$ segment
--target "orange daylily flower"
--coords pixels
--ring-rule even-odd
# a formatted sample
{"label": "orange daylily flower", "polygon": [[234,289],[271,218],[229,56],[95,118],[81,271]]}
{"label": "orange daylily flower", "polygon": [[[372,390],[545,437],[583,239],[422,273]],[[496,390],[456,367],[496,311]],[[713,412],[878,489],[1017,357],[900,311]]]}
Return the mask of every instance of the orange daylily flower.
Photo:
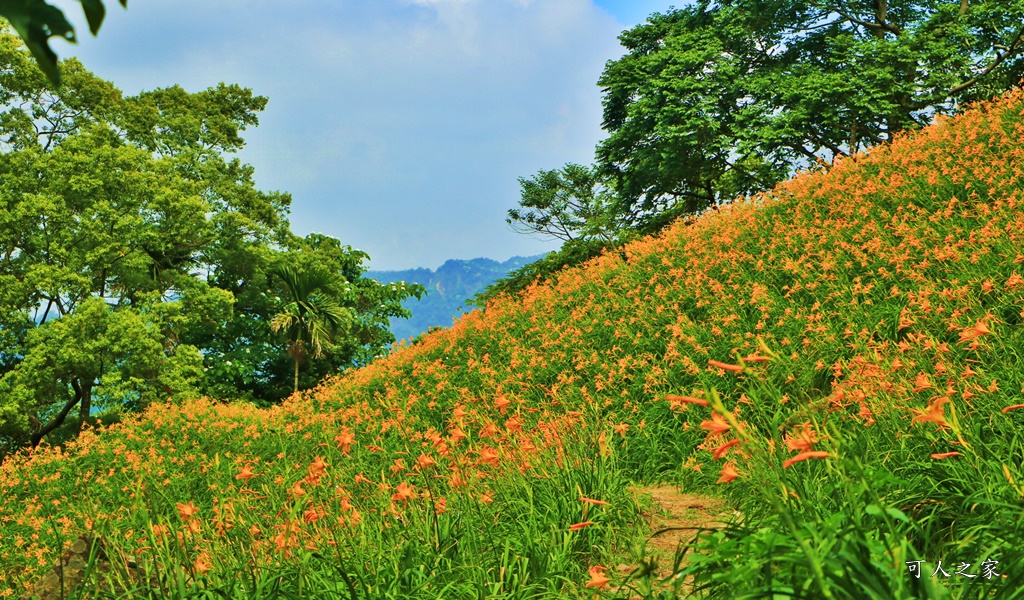
{"label": "orange daylily flower", "polygon": [[454,442],[458,442],[459,440],[466,439],[467,436],[461,428],[456,427],[451,431],[450,435],[450,439]]}
{"label": "orange daylily flower", "polygon": [[674,395],[666,395],[664,399],[669,402],[672,409],[675,409],[684,404],[694,404],[702,406],[708,406],[709,402],[704,399],[695,397]]}
{"label": "orange daylily flower", "polygon": [[355,442],[355,435],[350,431],[344,431],[334,438],[343,454],[347,454],[350,450],[350,448]]}
{"label": "orange daylily flower", "polygon": [[1006,413],[1012,410],[1024,408],[1024,404],[1013,404],[1015,405],[1010,405],[1003,408],[1001,412],[1005,414]]}
{"label": "orange daylily flower", "polygon": [[595,522],[589,521],[585,521],[579,523],[573,524],[569,526],[569,531],[577,531],[589,526],[595,524]]}
{"label": "orange daylily flower", "polygon": [[461,419],[469,414],[460,406],[457,406],[453,412],[453,417],[456,419]]}
{"label": "orange daylily flower", "polygon": [[508,406],[511,402],[504,397],[499,397],[494,402],[496,407],[500,412],[500,413],[504,415]]}
{"label": "orange daylily flower", "polygon": [[611,581],[604,573],[606,567],[594,565],[590,567],[589,572],[590,580],[585,585],[586,588],[595,589],[600,589],[606,586]]}
{"label": "orange daylily flower", "polygon": [[200,574],[204,574],[208,572],[212,567],[209,557],[204,554],[197,557],[197,558],[194,564],[194,570]]}
{"label": "orange daylily flower", "polygon": [[243,480],[247,482],[252,478],[259,475],[253,472],[252,472],[249,466],[245,465],[242,469],[240,473],[234,478],[237,480]]}
{"label": "orange daylily flower", "polygon": [[405,503],[407,501],[416,497],[415,488],[408,483],[403,481],[396,488],[396,493],[391,497],[392,501]]}
{"label": "orange daylily flower", "polygon": [[959,456],[961,452],[955,451],[940,453],[935,453],[931,454],[931,458],[936,459],[943,459],[955,456]]}
{"label": "orange daylily flower", "polygon": [[992,332],[987,326],[983,319],[976,322],[976,324],[961,331],[960,336],[960,340],[961,342],[973,340],[983,335],[991,334]]}
{"label": "orange daylily flower", "polygon": [[373,482],[367,478],[361,473],[354,476],[354,483],[357,484],[363,483],[372,484]]}
{"label": "orange daylily flower", "polygon": [[916,393],[932,387],[932,386],[927,375],[923,373],[919,373],[916,377],[915,382],[915,388],[912,390]]}
{"label": "orange daylily flower", "polygon": [[424,469],[436,464],[436,460],[429,456],[421,452],[416,462],[419,469]]}
{"label": "orange daylily flower", "polygon": [[453,473],[449,479],[449,485],[453,488],[458,488],[463,487],[467,485],[467,483],[463,477],[458,473]]}
{"label": "orange daylily flower", "polygon": [[808,451],[813,449],[814,444],[819,441],[816,433],[812,430],[810,422],[806,422],[797,425],[792,435],[788,435],[784,438],[789,451]]}
{"label": "orange daylily flower", "polygon": [[325,473],[326,469],[329,465],[325,462],[323,457],[317,456],[308,468],[308,474],[312,477],[317,478]]}
{"label": "orange daylily flower", "polygon": [[509,432],[514,433],[522,432],[522,422],[518,417],[512,417],[505,421],[505,427]]}
{"label": "orange daylily flower", "polygon": [[499,454],[497,449],[489,447],[485,447],[479,451],[479,457],[476,463],[477,465],[482,464],[489,464],[496,467],[498,464]]}
{"label": "orange daylily flower", "polygon": [[710,431],[709,436],[720,435],[730,430],[730,425],[726,422],[722,416],[713,411],[711,420],[703,421],[700,426],[701,428]]}
{"label": "orange daylily flower", "polygon": [[480,430],[479,437],[482,439],[494,436],[498,433],[498,430],[494,423],[489,422]]}
{"label": "orange daylily flower", "polygon": [[795,463],[814,458],[830,458],[833,456],[827,452],[821,451],[806,451],[800,453],[793,457],[783,462],[783,468],[788,468]]}
{"label": "orange daylily flower", "polygon": [[729,449],[736,445],[740,443],[740,440],[734,439],[718,447],[713,453],[713,459],[717,460],[727,453]]}
{"label": "orange daylily flower", "polygon": [[726,371],[734,372],[738,373],[744,371],[745,367],[738,365],[731,364],[713,360],[709,360],[708,363],[709,366],[719,368]]}
{"label": "orange daylily flower", "polygon": [[629,423],[620,423],[620,424],[613,426],[613,433],[617,433],[621,435],[624,439],[629,428]]}
{"label": "orange daylily flower", "polygon": [[176,503],[178,513],[183,522],[187,522],[200,511],[199,510],[191,500],[187,505],[182,503]]}
{"label": "orange daylily flower", "polygon": [[949,427],[944,416],[944,405],[951,402],[950,398],[942,396],[936,398],[929,404],[925,410],[911,409],[911,411],[917,415],[912,419],[911,424],[915,423],[919,421],[936,423],[940,427]]}
{"label": "orange daylily flower", "polygon": [[727,483],[737,478],[740,474],[735,468],[735,461],[729,461],[724,464],[722,469],[720,472],[721,476],[717,481],[717,483]]}

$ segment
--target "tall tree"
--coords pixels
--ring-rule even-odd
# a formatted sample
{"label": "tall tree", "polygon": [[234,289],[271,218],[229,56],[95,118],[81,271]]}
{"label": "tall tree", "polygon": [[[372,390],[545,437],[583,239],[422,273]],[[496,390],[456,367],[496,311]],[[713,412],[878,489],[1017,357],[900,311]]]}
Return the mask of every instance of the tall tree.
{"label": "tall tree", "polygon": [[612,210],[614,194],[607,186],[595,168],[570,163],[557,170],[541,170],[531,178],[519,178],[521,189],[520,207],[508,211],[507,223],[518,233],[541,235],[566,242],[577,239],[599,239],[611,244],[616,229],[615,216]]}
{"label": "tall tree", "polygon": [[280,312],[275,315],[271,323],[272,330],[276,333],[285,333],[288,343],[288,353],[294,365],[294,393],[299,389],[299,365],[309,357],[317,359],[324,355],[325,348],[333,344],[336,336],[344,333],[353,319],[349,310],[345,309],[337,299],[342,284],[338,276],[322,268],[312,268],[300,271],[290,267],[279,267],[270,271],[270,275],[280,280],[288,294],[288,301]]}
{"label": "tall tree", "polygon": [[604,88],[604,127],[610,135],[598,147],[598,166],[612,179],[619,196],[619,211],[635,222],[675,206],[693,213],[741,194],[769,188],[795,170],[859,151],[927,123],[937,114],[954,112],[965,103],[994,96],[1018,84],[1024,73],[1024,0],[985,1],[961,0],[701,0],[692,6],[651,16],[647,22],[619,36],[628,53],[607,66],[598,83]]}
{"label": "tall tree", "polygon": [[252,168],[229,156],[243,146],[242,131],[255,124],[267,100],[238,85],[221,85],[192,94],[176,86],[128,97],[72,60],[62,61],[63,86],[56,91],[16,38],[0,28],[0,449],[40,439],[78,411],[79,421],[106,408],[138,409],[151,402],[200,394],[274,402],[285,398],[292,388],[285,343],[272,333],[271,324],[283,288],[268,288],[268,271],[277,266],[304,268],[317,263],[343,280],[341,301],[353,322],[306,375],[321,376],[360,363],[383,352],[393,340],[386,331],[387,318],[415,288],[381,286],[362,277],[366,255],[326,236],[295,236],[288,225],[289,194],[257,190]]}

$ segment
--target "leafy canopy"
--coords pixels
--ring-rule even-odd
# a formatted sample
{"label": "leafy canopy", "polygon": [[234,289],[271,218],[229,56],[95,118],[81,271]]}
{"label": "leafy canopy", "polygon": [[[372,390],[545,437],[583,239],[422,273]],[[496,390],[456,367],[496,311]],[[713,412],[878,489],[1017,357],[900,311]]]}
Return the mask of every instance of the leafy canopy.
{"label": "leafy canopy", "polygon": [[590,167],[570,163],[558,170],[541,170],[532,178],[519,178],[521,189],[520,209],[509,209],[506,221],[517,233],[537,234],[566,242],[579,238],[585,239],[598,238],[609,241],[614,227],[613,216],[610,210],[612,202],[611,190],[604,186],[600,175]]}
{"label": "leafy canopy", "polygon": [[679,204],[691,214],[742,194],[767,189],[797,170],[892,139],[899,132],[928,124],[934,115],[954,112],[965,103],[993,97],[1017,85],[1024,73],[1024,1],[979,2],[966,0],[736,0],[717,2],[702,0],[691,6],[651,16],[647,22],[619,36],[628,54],[608,64],[598,83],[604,90],[604,127],[610,135],[597,147],[598,167],[613,180],[622,213],[635,222]]}
{"label": "leafy canopy", "polygon": [[285,266],[272,269],[270,275],[280,280],[287,292],[289,301],[273,318],[270,325],[274,333],[283,332],[289,340],[289,354],[294,364],[294,391],[298,392],[299,380],[299,367],[309,354],[314,359],[323,357],[326,348],[332,344],[336,335],[343,332],[352,320],[350,312],[337,299],[341,292],[341,281],[338,276],[321,267],[300,271]]}
{"label": "leafy canopy", "polygon": [[655,15],[619,37],[628,54],[608,63],[598,82],[604,93],[604,126],[609,136],[598,145],[593,168],[572,164],[519,180],[522,187],[520,206],[509,211],[506,221],[516,232],[543,235],[564,241],[563,248],[495,283],[473,301],[480,306],[499,294],[518,291],[535,281],[640,236],[656,232],[680,216],[691,215],[749,193],[767,190],[800,168],[820,168],[841,157],[890,140],[901,131],[919,128],[939,114],[954,113],[967,102],[991,98],[1017,85],[1024,73],[1024,0],[981,2],[965,0],[735,0],[715,2],[702,0],[692,6]]}
{"label": "leafy canopy", "polygon": [[[390,317],[407,315],[400,302],[423,288],[402,285],[384,286],[363,277],[367,255],[324,235],[295,236],[288,225],[289,194],[257,190],[252,167],[230,156],[244,145],[242,132],[257,121],[268,100],[238,86],[223,84],[193,94],[175,86],[126,97],[115,86],[92,75],[73,59],[62,62],[64,85],[57,92],[14,36],[0,29],[0,446],[38,440],[59,426],[77,405],[79,423],[103,408],[134,409],[155,401],[201,395],[276,403],[298,388],[315,385],[324,375],[373,360],[395,341],[386,328]],[[295,385],[289,351],[294,341],[275,335],[271,322],[287,303],[288,284],[269,276],[273,269],[286,268],[301,273],[315,267],[329,272],[339,282],[334,300],[347,317],[346,326],[320,347],[304,378]]]}

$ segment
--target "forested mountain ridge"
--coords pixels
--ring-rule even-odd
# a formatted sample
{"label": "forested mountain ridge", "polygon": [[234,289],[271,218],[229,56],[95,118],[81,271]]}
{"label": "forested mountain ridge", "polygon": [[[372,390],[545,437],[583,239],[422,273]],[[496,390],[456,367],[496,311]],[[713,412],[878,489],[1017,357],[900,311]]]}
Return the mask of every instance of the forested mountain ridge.
{"label": "forested mountain ridge", "polygon": [[402,306],[413,314],[409,319],[392,318],[390,329],[396,339],[405,339],[417,336],[434,326],[446,327],[452,325],[452,320],[467,310],[465,302],[480,292],[488,285],[513,271],[539,259],[542,255],[529,257],[515,256],[501,262],[487,258],[476,258],[468,260],[456,259],[448,260],[435,270],[421,268],[393,271],[367,271],[366,276],[385,284],[403,282],[424,285],[427,294],[421,299],[409,298]]}

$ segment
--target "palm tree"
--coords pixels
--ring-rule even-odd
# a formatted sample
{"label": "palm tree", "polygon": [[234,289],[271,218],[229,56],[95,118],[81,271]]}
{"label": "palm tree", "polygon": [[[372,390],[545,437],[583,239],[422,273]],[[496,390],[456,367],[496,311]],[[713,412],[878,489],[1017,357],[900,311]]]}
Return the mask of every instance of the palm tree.
{"label": "palm tree", "polygon": [[294,391],[298,391],[300,365],[309,354],[314,359],[321,358],[326,347],[331,345],[338,334],[348,329],[352,319],[351,312],[338,302],[336,288],[340,281],[336,275],[320,267],[315,267],[305,270],[297,270],[288,266],[271,269],[269,275],[280,279],[291,301],[270,321],[273,332],[284,332],[289,342],[288,352],[294,364]]}

